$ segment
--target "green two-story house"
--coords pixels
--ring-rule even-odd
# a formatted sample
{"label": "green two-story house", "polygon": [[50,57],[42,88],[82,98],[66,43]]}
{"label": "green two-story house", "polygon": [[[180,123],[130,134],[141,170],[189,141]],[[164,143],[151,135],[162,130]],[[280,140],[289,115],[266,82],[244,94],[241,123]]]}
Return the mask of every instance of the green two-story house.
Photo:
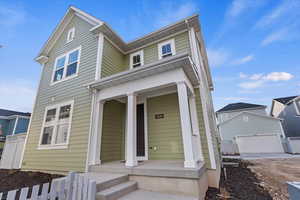
{"label": "green two-story house", "polygon": [[[79,171],[84,172],[101,172],[108,171],[125,172],[136,179],[155,184],[163,180],[165,185],[171,180],[183,181],[188,188],[193,183],[202,184],[199,188],[206,191],[207,186],[218,187],[220,172],[220,163],[217,139],[217,130],[211,94],[213,85],[198,17],[194,15],[127,43],[106,23],[74,7],[70,7],[39,53],[36,59],[42,66],[42,72],[23,156],[22,169],[55,172]],[[148,171],[143,170],[141,166],[146,167]],[[175,169],[177,173],[170,173]]]}

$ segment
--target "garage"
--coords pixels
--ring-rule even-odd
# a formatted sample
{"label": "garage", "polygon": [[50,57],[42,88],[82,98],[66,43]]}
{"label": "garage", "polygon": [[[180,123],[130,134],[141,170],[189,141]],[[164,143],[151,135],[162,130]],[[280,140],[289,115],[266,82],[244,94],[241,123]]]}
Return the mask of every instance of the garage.
{"label": "garage", "polygon": [[235,139],[236,143],[238,147],[239,151],[240,154],[251,153],[284,153],[284,150],[282,145],[281,140],[277,134],[261,134],[257,135],[248,135],[236,136]]}

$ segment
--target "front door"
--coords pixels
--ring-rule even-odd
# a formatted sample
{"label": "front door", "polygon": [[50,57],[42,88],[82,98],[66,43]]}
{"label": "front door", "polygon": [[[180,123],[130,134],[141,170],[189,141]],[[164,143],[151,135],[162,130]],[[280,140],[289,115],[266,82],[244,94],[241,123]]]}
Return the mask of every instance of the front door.
{"label": "front door", "polygon": [[137,159],[140,160],[144,160],[146,159],[145,152],[145,118],[144,113],[145,115],[144,108],[144,104],[138,104],[137,107]]}

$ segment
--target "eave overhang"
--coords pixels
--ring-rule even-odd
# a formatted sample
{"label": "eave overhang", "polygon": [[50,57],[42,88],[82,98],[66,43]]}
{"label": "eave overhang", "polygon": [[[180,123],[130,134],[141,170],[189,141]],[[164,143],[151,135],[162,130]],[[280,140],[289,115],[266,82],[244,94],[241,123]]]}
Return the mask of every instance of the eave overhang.
{"label": "eave overhang", "polygon": [[160,60],[150,64],[145,65],[141,67],[135,68],[127,71],[121,72],[94,82],[88,84],[89,89],[90,88],[99,90],[132,81],[146,77],[175,69],[182,68],[192,84],[195,86],[199,86],[199,77],[196,70],[194,65],[188,53],[182,53],[184,54],[179,54],[171,57]]}

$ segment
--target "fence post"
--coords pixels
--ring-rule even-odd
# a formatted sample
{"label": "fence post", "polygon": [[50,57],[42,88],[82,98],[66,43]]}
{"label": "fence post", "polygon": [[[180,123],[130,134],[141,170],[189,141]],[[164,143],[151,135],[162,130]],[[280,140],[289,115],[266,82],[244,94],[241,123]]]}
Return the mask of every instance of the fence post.
{"label": "fence post", "polygon": [[74,184],[75,176],[76,173],[74,172],[70,172],[67,178],[66,185],[67,183],[67,191],[66,200],[72,200],[73,190],[75,186]]}

